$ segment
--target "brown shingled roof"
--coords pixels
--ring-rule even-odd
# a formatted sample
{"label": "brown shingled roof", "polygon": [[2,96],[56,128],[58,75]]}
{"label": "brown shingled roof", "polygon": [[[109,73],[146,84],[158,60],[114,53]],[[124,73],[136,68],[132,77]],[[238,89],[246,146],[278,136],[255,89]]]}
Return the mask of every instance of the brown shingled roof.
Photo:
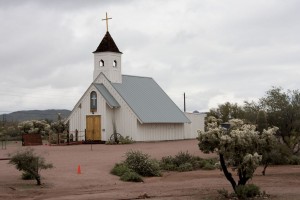
{"label": "brown shingled roof", "polygon": [[110,52],[123,53],[121,52],[120,52],[113,39],[109,33],[108,31],[107,31],[101,42],[97,48],[93,53],[102,52]]}

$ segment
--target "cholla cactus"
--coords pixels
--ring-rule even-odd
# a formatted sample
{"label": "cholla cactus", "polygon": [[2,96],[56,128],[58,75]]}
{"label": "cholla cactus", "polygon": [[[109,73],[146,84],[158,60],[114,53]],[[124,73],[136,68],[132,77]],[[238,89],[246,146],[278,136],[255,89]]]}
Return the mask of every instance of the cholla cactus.
{"label": "cholla cactus", "polygon": [[24,121],[18,124],[18,126],[19,130],[23,133],[32,133],[43,134],[47,133],[50,129],[50,126],[46,121],[42,120],[30,120],[28,121]]}
{"label": "cholla cactus", "polygon": [[237,129],[242,127],[244,124],[243,120],[239,119],[232,119],[230,120],[229,121],[230,127],[233,129]]}
{"label": "cholla cactus", "polygon": [[[199,144],[199,148],[205,153],[210,153],[214,152],[219,154],[220,162],[224,174],[231,184],[235,191],[237,185],[245,185],[248,180],[252,177],[254,172],[258,166],[261,160],[262,156],[257,153],[262,152],[267,148],[270,148],[270,146],[265,146],[268,141],[274,139],[274,134],[277,129],[275,128],[266,129],[262,135],[256,129],[255,125],[251,125],[245,124],[242,120],[238,119],[234,119],[229,121],[230,125],[229,129],[222,128],[221,126],[216,126],[216,122],[209,123],[207,127],[207,131],[203,132],[199,131],[199,138],[198,136]],[[229,166],[236,170],[239,178],[238,183],[236,183],[231,174],[226,167]]]}

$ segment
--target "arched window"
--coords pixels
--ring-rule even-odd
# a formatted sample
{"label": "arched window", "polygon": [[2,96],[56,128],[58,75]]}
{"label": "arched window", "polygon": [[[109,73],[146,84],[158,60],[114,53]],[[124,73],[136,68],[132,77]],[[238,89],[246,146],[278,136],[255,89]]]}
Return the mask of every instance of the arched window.
{"label": "arched window", "polygon": [[104,67],[104,61],[102,60],[99,61],[99,66],[102,67]]}
{"label": "arched window", "polygon": [[113,62],[113,67],[115,67],[116,69],[117,65],[117,61],[115,59]]}
{"label": "arched window", "polygon": [[96,112],[97,110],[97,93],[94,91],[92,91],[90,95],[90,108],[91,112]]}

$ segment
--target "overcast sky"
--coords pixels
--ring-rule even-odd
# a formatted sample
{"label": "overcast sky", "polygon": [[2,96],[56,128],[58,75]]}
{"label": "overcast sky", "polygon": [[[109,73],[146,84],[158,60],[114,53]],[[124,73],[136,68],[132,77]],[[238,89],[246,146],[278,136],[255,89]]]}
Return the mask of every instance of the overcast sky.
{"label": "overcast sky", "polygon": [[98,46],[106,31],[105,22],[100,19],[105,18],[105,11],[113,19],[109,21],[109,31],[122,53],[122,74],[152,77],[166,92],[179,107],[183,110],[183,92],[187,97],[187,111],[207,111],[211,108],[227,101],[241,103],[245,100],[256,100],[261,97],[273,86],[280,86],[286,89],[300,89],[300,1],[294,0],[181,0],[117,0],[113,1],[97,0],[51,0],[44,1],[0,0],[0,114],[19,110],[42,109],[72,109],[75,104],[93,80],[93,52]]}

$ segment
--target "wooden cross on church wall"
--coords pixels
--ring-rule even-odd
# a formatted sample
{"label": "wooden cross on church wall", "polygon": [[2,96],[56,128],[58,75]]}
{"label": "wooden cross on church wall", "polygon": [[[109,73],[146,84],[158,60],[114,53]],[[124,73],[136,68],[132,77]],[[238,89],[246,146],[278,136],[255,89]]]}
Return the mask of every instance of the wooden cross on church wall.
{"label": "wooden cross on church wall", "polygon": [[106,20],[106,29],[108,33],[108,20],[113,18],[108,18],[107,11],[106,14],[106,18],[101,20]]}

